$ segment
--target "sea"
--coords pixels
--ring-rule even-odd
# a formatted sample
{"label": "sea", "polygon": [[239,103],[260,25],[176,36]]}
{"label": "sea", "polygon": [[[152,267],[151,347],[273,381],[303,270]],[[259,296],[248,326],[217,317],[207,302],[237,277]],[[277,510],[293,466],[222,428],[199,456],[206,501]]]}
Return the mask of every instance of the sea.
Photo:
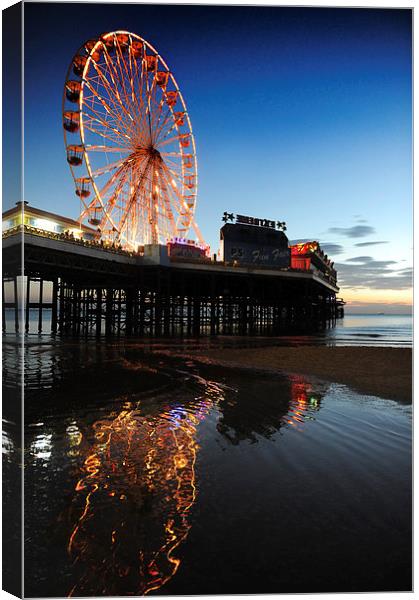
{"label": "sea", "polygon": [[[413,318],[411,314],[348,314],[342,319],[338,319],[333,327],[328,327],[323,330],[310,335],[283,336],[274,338],[264,338],[260,336],[255,338],[247,338],[231,337],[231,343],[240,343],[248,341],[252,343],[270,343],[276,345],[303,345],[356,346],[375,346],[412,347],[413,337]],[[29,335],[38,335],[38,313],[37,309],[30,309]],[[51,333],[51,310],[43,310],[43,338]],[[6,331],[10,333],[14,332],[14,311],[8,308],[5,312]],[[219,338],[208,339],[204,337],[199,340],[200,344],[217,344],[219,339],[224,339],[224,335]],[[185,339],[181,343],[187,343],[191,340]],[[196,339],[191,341],[196,344]]]}
{"label": "sea", "polygon": [[3,479],[5,484],[3,528],[9,555],[14,558],[6,568],[4,582],[16,581],[20,548],[16,520],[19,516],[20,413],[19,362],[25,359],[24,461],[24,521],[25,595],[31,597],[109,596],[411,591],[412,585],[412,405],[361,394],[344,385],[301,376],[235,369],[179,358],[179,349],[253,344],[412,347],[412,318],[405,315],[349,315],[321,334],[283,338],[232,338],[172,340],[75,339],[36,333],[36,315],[32,316],[24,350],[13,332],[3,336]]}

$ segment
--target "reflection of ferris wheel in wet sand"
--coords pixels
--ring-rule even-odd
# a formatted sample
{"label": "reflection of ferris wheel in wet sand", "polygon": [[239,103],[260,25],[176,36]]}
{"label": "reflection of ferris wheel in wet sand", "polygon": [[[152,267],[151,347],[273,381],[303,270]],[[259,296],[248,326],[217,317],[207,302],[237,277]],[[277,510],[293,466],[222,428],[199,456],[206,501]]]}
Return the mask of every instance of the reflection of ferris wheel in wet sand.
{"label": "reflection of ferris wheel in wet sand", "polygon": [[194,220],[197,188],[197,169],[195,147],[191,124],[184,100],[173,75],[163,59],[151,45],[136,34],[123,31],[102,34],[98,39],[87,41],[73,58],[66,79],[63,101],[63,121],[67,158],[81,203],[80,221],[95,227],[102,239],[118,242],[128,249],[136,249],[140,244],[163,243],[174,237],[186,238],[190,229],[194,229],[198,241],[202,243],[202,237]]}

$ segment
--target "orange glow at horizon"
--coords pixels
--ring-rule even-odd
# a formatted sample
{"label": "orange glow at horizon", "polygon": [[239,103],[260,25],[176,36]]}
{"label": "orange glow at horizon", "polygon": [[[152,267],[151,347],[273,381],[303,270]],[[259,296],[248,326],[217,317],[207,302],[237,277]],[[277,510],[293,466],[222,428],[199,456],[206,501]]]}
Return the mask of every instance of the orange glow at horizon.
{"label": "orange glow at horizon", "polygon": [[349,304],[386,304],[390,305],[394,304],[411,306],[413,302],[413,288],[401,289],[378,289],[364,288],[358,289],[341,287],[338,295],[344,299]]}

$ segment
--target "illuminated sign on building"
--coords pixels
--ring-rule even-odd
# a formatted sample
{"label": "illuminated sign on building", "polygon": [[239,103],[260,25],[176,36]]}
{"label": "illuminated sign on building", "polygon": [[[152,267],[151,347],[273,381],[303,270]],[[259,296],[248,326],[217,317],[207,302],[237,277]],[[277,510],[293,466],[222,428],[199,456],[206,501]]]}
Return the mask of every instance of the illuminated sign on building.
{"label": "illuminated sign on building", "polygon": [[239,214],[235,215],[232,213],[224,212],[222,219],[226,224],[229,221],[234,222],[234,219],[236,224],[242,224],[268,228],[273,229],[286,230],[286,223],[284,222],[271,220],[242,215]]}
{"label": "illuminated sign on building", "polygon": [[169,240],[167,244],[169,256],[180,258],[205,258],[210,256],[210,247],[204,244],[198,243],[192,240],[188,240],[184,238],[174,237]]}
{"label": "illuminated sign on building", "polygon": [[267,227],[275,229],[276,225],[275,221],[246,216],[240,215],[236,215],[236,223],[253,225],[263,227]]}

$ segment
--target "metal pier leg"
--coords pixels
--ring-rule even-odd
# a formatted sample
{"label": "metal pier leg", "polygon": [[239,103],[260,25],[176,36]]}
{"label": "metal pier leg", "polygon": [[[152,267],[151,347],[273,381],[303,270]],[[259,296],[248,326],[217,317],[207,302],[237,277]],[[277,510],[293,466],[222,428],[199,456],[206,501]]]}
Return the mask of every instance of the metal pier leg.
{"label": "metal pier leg", "polygon": [[139,307],[139,291],[137,287],[136,287],[133,292],[133,300],[134,304],[133,309],[133,331],[136,336],[138,333]]}
{"label": "metal pier leg", "polygon": [[192,332],[192,300],[190,296],[188,296],[187,299],[187,335],[190,336]]}
{"label": "metal pier leg", "polygon": [[117,335],[121,335],[121,317],[122,305],[121,296],[122,290],[118,289],[116,293],[117,293]]}
{"label": "metal pier leg", "polygon": [[58,331],[63,332],[64,325],[65,305],[65,287],[62,280],[60,278],[59,289],[59,303],[58,326]]}
{"label": "metal pier leg", "polygon": [[213,296],[210,302],[210,335],[215,335],[216,333],[216,300]]}
{"label": "metal pier leg", "polygon": [[125,332],[128,336],[132,334],[133,326],[133,321],[132,317],[133,309],[133,292],[130,288],[125,290],[126,306],[125,328]]}
{"label": "metal pier leg", "polygon": [[[29,331],[29,314],[30,294],[30,278],[31,277],[27,276],[26,296],[25,315],[25,332],[28,333]],[[16,296],[16,301],[17,299],[17,294]]]}
{"label": "metal pier leg", "polygon": [[6,324],[5,305],[5,285],[4,278],[2,278],[2,331],[5,332],[6,332]]}
{"label": "metal pier leg", "polygon": [[199,299],[195,298],[194,300],[193,309],[193,335],[198,336],[200,335],[201,307],[201,303]]}
{"label": "metal pier leg", "polygon": [[144,336],[145,313],[144,293],[143,289],[142,288],[140,292],[139,305],[139,314],[138,333],[141,338],[142,337]]}
{"label": "metal pier leg", "polygon": [[19,331],[19,314],[18,295],[17,278],[15,275],[14,280],[14,305],[15,325],[15,332],[18,333]]}
{"label": "metal pier leg", "polygon": [[40,284],[39,293],[39,303],[38,322],[38,333],[42,333],[42,325],[43,297],[43,280],[41,277],[39,284]]}
{"label": "metal pier leg", "polygon": [[96,325],[95,323],[96,331],[96,336],[100,336],[101,332],[102,310],[102,288],[97,288],[96,291]]}
{"label": "metal pier leg", "polygon": [[72,292],[71,303],[72,301],[71,312],[72,329],[73,335],[77,333],[78,310],[78,291],[74,285],[72,288]]}
{"label": "metal pier leg", "polygon": [[162,314],[161,305],[161,298],[160,293],[156,293],[154,297],[154,326],[155,336],[160,337],[162,332],[161,321]]}
{"label": "metal pier leg", "polygon": [[106,294],[106,298],[105,321],[105,333],[106,335],[110,335],[112,331],[112,309],[113,297],[113,293],[112,289],[108,288],[107,287]]}
{"label": "metal pier leg", "polygon": [[52,302],[51,325],[51,333],[55,334],[57,331],[57,310],[58,288],[58,283],[57,279],[53,280],[52,298]]}

